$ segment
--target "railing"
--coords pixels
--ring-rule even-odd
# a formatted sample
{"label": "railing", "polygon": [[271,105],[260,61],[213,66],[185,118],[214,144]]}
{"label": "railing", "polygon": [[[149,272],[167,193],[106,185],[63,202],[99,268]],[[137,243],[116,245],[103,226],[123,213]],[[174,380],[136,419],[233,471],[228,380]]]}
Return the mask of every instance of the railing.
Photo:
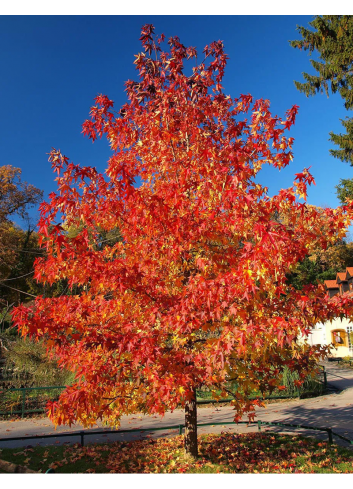
{"label": "railing", "polygon": [[[46,387],[39,387],[6,389],[0,390],[0,416],[20,414],[23,418],[25,414],[36,413],[41,413],[45,412],[45,407],[47,402],[58,398],[62,390],[66,388],[65,386],[48,386]],[[229,397],[221,399],[202,398],[203,392],[198,391],[197,396],[197,405],[230,402],[235,398]],[[289,399],[302,395],[299,390],[293,393],[287,394],[283,390],[283,394],[277,395],[272,395],[265,398],[266,400]],[[321,366],[322,370],[323,380],[319,379],[326,390],[327,385],[327,374],[324,366]],[[250,399],[263,398],[258,395],[253,395]]]}
{"label": "railing", "polygon": [[321,382],[323,383],[325,390],[327,387],[327,374],[325,366],[320,365],[319,367],[322,369],[323,379]]}
{"label": "railing", "polygon": [[340,363],[347,364],[349,364],[349,366],[352,366],[353,360],[353,359],[347,360],[342,359],[344,358],[338,358],[337,362],[338,366]]}
{"label": "railing", "polygon": [[[45,412],[45,406],[48,401],[58,398],[62,390],[65,389],[65,386],[49,386],[47,387],[41,387],[21,388],[9,389],[0,391],[0,416],[21,414],[22,418],[26,415],[25,414]],[[216,399],[203,399],[198,397],[197,404],[205,404],[226,402],[230,402],[234,398],[230,397],[218,400]],[[270,399],[281,399],[293,397],[293,396],[282,396],[271,396]],[[256,398],[256,396],[252,396],[252,398]]]}
{"label": "railing", "polygon": [[66,388],[65,386],[50,386],[46,387],[18,388],[2,390],[0,392],[0,415],[5,416],[11,414],[21,414],[22,418],[26,413],[40,413],[45,412],[45,406],[48,401],[58,398],[62,390]]}
{"label": "railing", "polygon": [[[110,433],[119,433],[145,432],[147,431],[152,432],[164,430],[177,430],[181,436],[186,425],[180,424],[178,425],[168,426],[153,428],[120,430],[100,431],[89,432],[87,431],[83,431],[68,433],[62,433],[53,435],[42,435],[18,437],[12,437],[0,438],[0,442],[7,441],[16,441],[34,439],[59,438],[66,437],[79,436],[81,445],[84,446],[85,436],[100,435]],[[250,422],[244,421],[234,422],[223,422],[203,423],[197,424],[198,427],[213,426],[219,425],[246,424],[247,426],[257,423],[258,431],[261,431],[262,425],[268,425],[303,429],[315,431],[326,432],[328,436],[328,443],[333,444],[333,436],[336,436],[353,445],[353,440],[350,439],[333,431],[332,428],[325,428],[303,425],[298,425],[286,423],[274,422],[268,422],[259,420],[256,422]],[[54,469],[50,468],[44,473],[55,473]],[[25,469],[25,472],[32,472]]]}
{"label": "railing", "polygon": [[[19,414],[24,419],[25,414],[38,413],[44,413],[46,403],[50,400],[57,399],[60,393],[66,386],[49,386],[47,387],[43,387],[21,388],[4,390],[0,391],[0,416],[16,415]],[[204,399],[197,397],[197,405],[209,404],[226,403],[230,402],[235,399],[231,397],[220,399],[209,398],[211,399]],[[284,399],[290,399],[300,395],[299,394],[283,395],[275,395],[264,398],[260,396],[250,396],[249,399],[279,400]],[[30,395],[35,391],[39,391],[42,395]],[[51,392],[51,395],[47,392]]]}
{"label": "railing", "polygon": [[[40,435],[17,437],[10,437],[0,438],[0,442],[36,439],[59,438],[68,437],[80,437],[81,446],[84,446],[84,442],[85,436],[116,434],[139,432],[151,432],[167,430],[176,430],[181,436],[186,425],[182,424],[177,425],[158,427],[118,430],[83,431],[45,435]],[[333,443],[333,436],[336,436],[353,445],[353,440],[333,431],[332,428],[325,428],[306,425],[299,425],[287,423],[275,422],[270,422],[259,420],[253,422],[243,421],[200,423],[196,425],[199,427],[212,426],[217,426],[245,424],[248,426],[257,424],[258,431],[261,431],[262,425],[267,425],[283,427],[296,428],[315,431],[327,432],[329,445]]]}
{"label": "railing", "polygon": [[[249,399],[253,400],[256,399],[272,400],[291,399],[307,395],[308,393],[307,391],[303,391],[297,388],[289,392],[285,390],[280,394],[272,395],[264,397],[258,394],[249,396]],[[228,402],[232,401],[235,397],[229,397],[217,400],[208,398],[202,400],[202,391],[198,395],[198,399],[197,404],[202,404],[217,403]],[[323,385],[324,392],[328,388],[327,378],[327,374],[325,366],[319,365],[321,371],[315,381],[316,382]],[[317,395],[321,395],[325,393],[323,392],[321,393],[317,393]],[[322,375],[322,378],[319,376]]]}

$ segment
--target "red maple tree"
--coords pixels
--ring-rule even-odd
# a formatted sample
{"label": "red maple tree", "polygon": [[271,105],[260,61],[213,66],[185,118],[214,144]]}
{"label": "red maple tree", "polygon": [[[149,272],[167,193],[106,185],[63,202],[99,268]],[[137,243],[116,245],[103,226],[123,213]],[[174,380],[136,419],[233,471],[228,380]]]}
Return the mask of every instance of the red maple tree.
{"label": "red maple tree", "polygon": [[[126,82],[128,102],[116,113],[108,96],[99,95],[82,131],[93,140],[105,134],[113,152],[104,176],[94,168],[75,165],[58,151],[51,151],[50,160],[57,174],[58,191],[50,195],[50,201],[41,205],[40,231],[47,256],[36,261],[35,276],[42,284],[66,279],[70,288],[79,292],[56,298],[37,298],[33,307],[17,307],[13,317],[23,334],[47,338],[48,350],[56,353],[62,366],[76,373],[76,381],[61,394],[59,401],[49,404],[49,415],[56,424],[80,422],[89,427],[101,418],[116,427],[122,415],[135,412],[162,414],[185,405],[186,451],[197,456],[196,389],[207,387],[218,399],[232,394],[236,420],[246,413],[253,419],[256,405],[262,405],[262,401],[248,398],[255,389],[265,393],[281,386],[281,376],[284,366],[299,372],[302,380],[327,350],[298,341],[299,336],[305,338],[313,324],[349,312],[349,300],[345,297],[329,299],[321,286],[298,291],[289,286],[285,276],[314,248],[326,246],[343,236],[352,216],[352,206],[319,211],[298,201],[314,180],[307,169],[296,176],[294,185],[271,197],[256,177],[265,163],[281,170],[292,161],[292,139],[284,134],[294,123],[298,107],[292,107],[282,119],[271,115],[268,100],[253,100],[249,94],[233,99],[223,93],[222,81],[227,60],[221,40],[204,48],[204,60],[193,68],[189,77],[184,73],[186,60],[197,60],[196,48],[183,46],[177,36],[169,39],[169,52],[161,51],[164,35],[157,39],[152,25],[144,25],[141,38],[144,50],[134,60],[140,80]],[[122,238],[111,245],[101,235],[118,228]],[[68,235],[67,230],[73,227],[78,231],[74,237]]]}

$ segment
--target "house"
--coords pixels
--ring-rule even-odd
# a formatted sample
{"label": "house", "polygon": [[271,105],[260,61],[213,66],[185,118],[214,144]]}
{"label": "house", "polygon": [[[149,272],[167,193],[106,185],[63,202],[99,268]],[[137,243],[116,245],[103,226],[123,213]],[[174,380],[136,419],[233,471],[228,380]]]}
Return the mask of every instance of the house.
{"label": "house", "polygon": [[[333,344],[335,348],[331,353],[333,357],[338,357],[353,356],[353,323],[344,317],[343,319],[337,318],[330,322],[320,323],[316,324],[309,334],[308,341],[311,345],[320,344]],[[338,272],[335,280],[326,280],[324,283],[326,290],[331,298],[336,295],[348,294],[353,296],[353,267],[347,267],[345,272]]]}

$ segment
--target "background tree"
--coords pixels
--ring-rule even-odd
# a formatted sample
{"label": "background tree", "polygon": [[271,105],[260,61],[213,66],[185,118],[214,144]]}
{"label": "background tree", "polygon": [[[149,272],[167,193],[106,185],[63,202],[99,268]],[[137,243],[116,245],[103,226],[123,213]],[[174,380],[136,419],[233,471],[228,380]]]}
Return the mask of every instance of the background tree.
{"label": "background tree", "polygon": [[346,267],[353,267],[353,243],[347,243],[343,241],[330,246],[325,250],[315,250],[298,263],[294,270],[288,275],[288,280],[296,289],[301,290],[306,285],[324,283],[325,280],[331,280],[335,279],[338,272],[345,271]]}
{"label": "background tree", "polygon": [[[0,253],[0,302],[15,304],[32,299],[36,294],[30,291],[35,289],[33,276],[34,272],[33,266],[36,257],[43,256],[43,251],[40,249],[38,241],[38,234],[30,227],[25,231],[13,223],[10,222],[2,224],[0,234],[2,243],[6,243]],[[43,294],[43,289],[41,286],[38,290]]]}
{"label": "background tree", "polygon": [[[335,279],[337,272],[343,271],[348,267],[353,266],[353,243],[347,243],[345,239],[341,239],[333,244],[328,245],[326,249],[322,247],[320,242],[317,247],[311,247],[311,250],[304,259],[299,261],[291,272],[287,276],[288,282],[293,285],[296,289],[301,290],[305,285],[316,284],[323,284],[325,280]],[[284,225],[290,225],[289,215],[281,215],[277,214],[275,218]],[[314,209],[324,217],[325,211],[322,207],[307,205],[307,207]]]}
{"label": "background tree", "polygon": [[[308,24],[315,29],[311,30],[304,27],[297,27],[303,39],[296,41],[290,41],[291,47],[308,50],[310,55],[314,52],[318,55],[319,61],[311,59],[311,64],[318,74],[314,75],[303,73],[305,83],[295,82],[295,85],[299,91],[309,96],[325,92],[328,97],[330,92],[334,93],[339,92],[344,101],[345,108],[350,111],[353,107],[353,15],[324,15],[317,16]],[[347,118],[341,121],[347,134],[338,134],[330,133],[330,140],[340,148],[329,151],[333,156],[353,165],[353,118]]]}
{"label": "background tree", "polygon": [[[38,236],[30,222],[28,214],[28,208],[37,204],[41,201],[43,194],[41,190],[21,180],[21,169],[6,165],[0,167],[0,360],[4,360],[4,354],[9,351],[14,343],[19,344],[22,340],[15,337],[15,331],[10,329],[11,323],[11,310],[14,305],[32,299],[36,296],[30,292],[34,282],[33,277],[34,272],[33,267],[35,257],[43,255],[43,251],[39,249]],[[25,220],[27,227],[26,231],[12,221],[15,216]],[[42,285],[39,292],[43,292]],[[20,359],[20,355],[15,358]]]}
{"label": "background tree", "polygon": [[52,357],[50,359],[46,354],[46,347],[45,340],[39,341],[33,341],[28,338],[21,338],[17,337],[7,342],[4,352],[4,365],[2,374],[4,378],[2,382],[5,388],[17,388],[45,386],[59,386],[68,385],[72,382],[73,374],[62,369],[58,368],[56,359]]}
{"label": "background tree", "polygon": [[28,217],[27,208],[37,204],[42,200],[43,192],[32,185],[21,181],[21,169],[13,167],[9,164],[4,166],[0,167],[0,223],[8,222],[11,216],[18,215],[22,218]]}
{"label": "background tree", "polygon": [[[72,374],[58,368],[55,358],[48,359],[45,355],[46,349],[42,342],[35,342],[27,339],[16,337],[15,331],[11,329],[11,309],[16,304],[31,301],[39,294],[44,294],[48,297],[57,297],[68,292],[67,281],[63,280],[49,286],[37,283],[33,276],[35,259],[44,255],[45,251],[39,247],[38,235],[35,231],[35,227],[31,225],[28,213],[28,208],[37,204],[41,201],[43,195],[42,191],[31,185],[21,181],[21,170],[8,165],[0,167],[0,359],[4,361],[3,376],[7,377],[6,387],[24,387],[52,385],[59,385],[70,383]],[[27,225],[26,231],[12,221],[15,216],[24,219]]]}
{"label": "background tree", "polygon": [[[351,110],[353,106],[353,15],[324,15],[315,17],[313,21],[309,23],[315,30],[310,30],[304,27],[297,27],[303,40],[295,41],[290,41],[291,47],[308,50],[310,54],[314,53],[319,55],[319,61],[311,59],[311,64],[318,74],[314,76],[303,72],[305,83],[295,81],[295,85],[299,91],[309,96],[325,92],[328,97],[330,92],[334,93],[339,92],[344,101],[344,105],[347,110]],[[330,133],[330,140],[340,148],[329,150],[333,156],[353,165],[353,117],[347,117],[341,121],[346,132],[339,134]],[[352,179],[341,179],[339,184],[336,188],[339,200],[344,203],[346,198],[353,198]]]}
{"label": "background tree", "polygon": [[344,271],[346,267],[353,267],[353,243],[351,242],[347,243],[344,239],[333,246],[329,246],[326,250],[318,250],[310,255],[312,259],[317,261],[322,267],[322,271],[328,271],[332,270],[334,274],[334,278],[336,277],[336,273]]}
{"label": "background tree", "polygon": [[[27,281],[33,268],[33,263],[36,256],[41,254],[38,243],[38,237],[34,231],[34,227],[29,224],[28,208],[37,204],[42,200],[43,192],[32,185],[21,181],[21,170],[10,165],[0,166],[0,301],[7,309],[9,304],[20,301],[31,296],[26,295]],[[15,215],[27,221],[28,225],[27,231],[24,231],[11,220]]]}
{"label": "background tree", "polygon": [[335,187],[336,189],[337,196],[339,200],[342,204],[346,203],[347,199],[353,199],[353,180],[351,179],[340,179],[340,183]]}
{"label": "background tree", "polygon": [[[294,123],[297,107],[288,110],[283,120],[270,114],[268,100],[253,101],[251,95],[241,95],[237,100],[225,95],[221,85],[227,59],[221,41],[215,42],[204,48],[205,59],[194,67],[189,77],[184,73],[186,60],[197,60],[196,48],[184,46],[176,36],[168,40],[169,52],[161,51],[164,36],[155,39],[153,26],[147,25],[142,28],[141,40],[144,52],[137,54],[135,62],[140,80],[126,82],[128,101],[119,112],[113,112],[113,102],[105,96],[99,95],[83,130],[92,140],[105,134],[113,152],[104,176],[91,167],[76,166],[55,149],[49,157],[54,170],[59,173],[57,193],[50,194],[50,201],[41,205],[40,237],[47,254],[36,261],[35,276],[42,284],[66,279],[70,290],[79,287],[79,293],[53,298],[38,297],[31,307],[17,307],[12,316],[23,334],[46,339],[48,350],[58,356],[62,367],[75,373],[75,382],[49,408],[49,415],[56,424],[79,422],[91,427],[99,418],[118,426],[121,415],[138,411],[161,414],[185,405],[185,444],[188,454],[197,455],[196,389],[205,386],[214,392],[220,388],[222,397],[228,396],[230,381],[239,385],[234,396],[235,420],[247,412],[253,420],[255,407],[263,402],[249,398],[254,389],[265,393],[281,387],[281,373],[285,367],[300,374],[300,384],[326,350],[320,347],[300,346],[296,340],[300,334],[305,337],[313,324],[350,311],[346,297],[328,299],[322,287],[308,287],[299,292],[289,285],[285,276],[317,246],[326,247],[344,236],[351,219],[353,203],[336,210],[326,209],[321,212],[297,201],[297,197],[306,197],[307,186],[314,180],[307,169],[297,175],[293,186],[270,198],[257,178],[263,163],[282,169],[292,160],[292,140],[284,134]],[[118,228],[123,238],[110,247],[100,247],[102,229],[107,233]],[[286,217],[286,225],[272,218],[277,213]],[[73,226],[79,231],[71,238],[66,233]],[[141,178],[142,186],[135,187],[136,178]]]}

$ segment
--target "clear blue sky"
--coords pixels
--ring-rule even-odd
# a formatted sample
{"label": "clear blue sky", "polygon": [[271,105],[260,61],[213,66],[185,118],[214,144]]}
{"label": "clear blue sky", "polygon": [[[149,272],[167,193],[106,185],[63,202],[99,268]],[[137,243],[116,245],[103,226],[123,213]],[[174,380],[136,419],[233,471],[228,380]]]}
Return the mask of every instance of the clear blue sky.
{"label": "clear blue sky", "polygon": [[[125,102],[124,81],[136,78],[134,55],[141,51],[139,39],[141,25],[148,23],[154,24],[158,34],[163,32],[167,37],[177,35],[185,45],[192,45],[202,51],[205,45],[215,40],[223,39],[229,59],[224,82],[225,92],[235,98],[241,93],[250,93],[256,98],[270,99],[273,113],[282,116],[294,103],[300,106],[296,124],[291,132],[294,139],[294,162],[282,172],[267,167],[262,171],[261,182],[269,187],[271,194],[293,183],[294,174],[311,165],[317,186],[310,189],[308,202],[313,205],[338,207],[335,188],[341,178],[353,178],[353,168],[330,156],[329,131],[341,132],[340,119],[348,115],[339,94],[328,98],[324,95],[307,98],[296,90],[293,80],[302,80],[302,71],[314,73],[309,62],[309,54],[292,49],[287,41],[298,38],[296,24],[308,26],[312,16],[142,16],[0,16],[1,109],[0,130],[0,165],[9,164],[22,169],[24,179],[48,193],[56,189],[55,177],[47,160],[47,154],[53,147],[58,148],[75,163],[95,166],[102,172],[111,153],[105,140],[93,143],[81,134],[81,125],[88,116],[94,97],[99,93],[105,94],[115,101],[116,109]],[[33,210],[32,215],[37,218],[38,213]]]}

